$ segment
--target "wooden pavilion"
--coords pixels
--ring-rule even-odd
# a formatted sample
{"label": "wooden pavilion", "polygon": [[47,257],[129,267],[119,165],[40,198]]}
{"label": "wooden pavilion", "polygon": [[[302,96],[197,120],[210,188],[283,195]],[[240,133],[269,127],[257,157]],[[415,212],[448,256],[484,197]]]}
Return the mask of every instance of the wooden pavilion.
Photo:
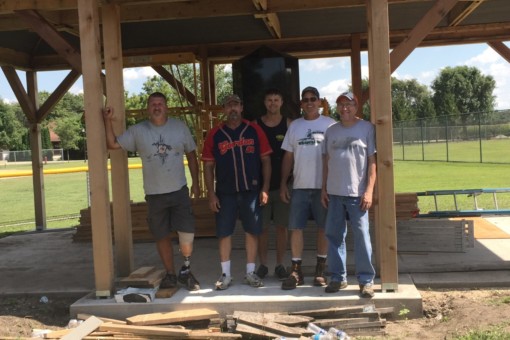
{"label": "wooden pavilion", "polygon": [[[0,65],[30,124],[36,220],[37,229],[45,229],[46,224],[40,130],[40,123],[79,77],[83,76],[92,214],[93,247],[96,297],[111,296],[116,276],[127,276],[133,269],[133,252],[129,198],[127,155],[121,151],[111,152],[114,246],[112,239],[106,145],[101,111],[106,101],[117,113],[124,112],[123,68],[150,65],[201,111],[208,112],[215,106],[214,65],[231,62],[264,45],[299,58],[346,56],[351,58],[352,86],[355,93],[371,104],[373,122],[377,128],[378,164],[377,203],[375,208],[376,254],[383,291],[396,291],[398,287],[398,272],[393,169],[391,95],[390,76],[416,47],[454,44],[487,43],[510,63],[510,49],[502,42],[510,39],[510,1],[504,0],[161,0],[0,0]],[[201,98],[197,98],[161,66],[182,63],[200,63]],[[37,74],[49,70],[70,70],[67,76],[44,103],[39,103],[37,96]],[[361,92],[361,69],[360,54],[363,50],[368,52],[370,94]],[[114,122],[118,134],[125,128],[125,117]],[[27,88],[23,87],[16,70],[25,71]]]}

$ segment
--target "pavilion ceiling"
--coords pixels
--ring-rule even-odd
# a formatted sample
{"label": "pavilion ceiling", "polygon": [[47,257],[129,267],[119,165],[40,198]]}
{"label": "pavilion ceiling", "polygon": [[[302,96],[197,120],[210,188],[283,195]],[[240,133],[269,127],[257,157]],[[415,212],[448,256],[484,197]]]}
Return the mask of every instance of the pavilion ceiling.
{"label": "pavilion ceiling", "polygon": [[[122,0],[104,0],[103,3],[117,3],[120,9],[123,54],[125,67],[168,63],[189,62],[192,58],[204,56],[218,62],[229,62],[247,54],[259,47],[265,45],[300,58],[345,56],[350,54],[352,34],[360,38],[361,50],[367,50],[366,4],[364,0],[194,0],[171,1],[151,0],[142,1]],[[25,70],[71,69],[69,56],[73,47],[79,53],[77,0],[2,0],[0,4],[0,65]],[[453,8],[432,31],[428,32],[419,46],[429,46],[510,40],[510,0],[479,0],[475,1],[458,1]],[[428,0],[389,0],[390,46],[395,47],[407,38],[411,31],[437,1]],[[57,31],[65,47],[58,51],[48,38]],[[40,33],[54,30],[51,34]]]}

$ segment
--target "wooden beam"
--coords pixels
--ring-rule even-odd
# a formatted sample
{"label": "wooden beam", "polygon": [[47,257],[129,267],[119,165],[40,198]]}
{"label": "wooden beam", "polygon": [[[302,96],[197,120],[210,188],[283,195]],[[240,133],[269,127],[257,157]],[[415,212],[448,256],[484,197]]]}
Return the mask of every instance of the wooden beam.
{"label": "wooden beam", "polygon": [[164,79],[182,96],[188,101],[188,103],[192,104],[196,103],[196,96],[188,89],[187,89],[185,85],[177,79],[166,69],[162,66],[152,66],[153,69]]}
{"label": "wooden beam", "polygon": [[488,45],[496,51],[502,57],[509,63],[510,63],[510,48],[501,41],[490,41],[489,40]]}
{"label": "wooden beam", "polygon": [[42,38],[60,55],[66,59],[73,68],[80,72],[81,72],[81,63],[79,51],[66,40],[62,36],[48,21],[37,12],[33,10],[23,10],[21,11],[16,11],[20,18],[24,21]]}
{"label": "wooden beam", "polygon": [[177,53],[151,54],[131,56],[123,56],[123,64],[125,68],[131,67],[150,66],[155,66],[173,64],[177,65],[180,64],[187,64],[196,62],[196,57],[194,53],[190,52],[179,52]]}
{"label": "wooden beam", "polygon": [[[113,219],[115,246],[115,266],[118,276],[122,277],[129,276],[134,266],[132,226],[130,203],[129,174],[127,153],[124,149],[110,150],[112,181]],[[107,4],[102,6],[102,19],[105,69],[106,73],[106,88],[108,105],[114,108],[116,118],[112,123],[117,136],[124,132],[126,126],[124,88],[120,19],[120,11],[118,5]]]}
{"label": "wooden beam", "polygon": [[30,99],[21,82],[14,68],[10,66],[2,66],[2,69],[7,80],[11,88],[15,95],[22,110],[30,123],[37,123],[36,118],[36,108],[33,103]]}
{"label": "wooden beam", "polygon": [[375,208],[376,252],[380,270],[381,286],[384,291],[398,289],[398,266],[396,228],[396,214],[393,165],[393,150],[391,91],[391,80],[389,46],[389,17],[387,0],[367,0],[367,21],[369,37],[368,41],[369,45],[368,53],[369,59],[369,81],[370,87],[378,90],[370,92],[371,119],[376,127],[377,165],[376,203]]}
{"label": "wooden beam", "polygon": [[80,26],[84,95],[86,132],[89,161],[92,235],[96,296],[101,297],[111,296],[114,282],[114,274],[112,240],[107,159],[106,141],[102,114],[103,104],[101,73],[100,33],[99,26],[98,0],[78,0],[78,9]]}
{"label": "wooden beam", "polygon": [[425,15],[411,31],[407,38],[397,46],[391,53],[391,72],[393,73],[407,57],[423,40],[452,8],[459,0],[437,0],[434,5]]}
{"label": "wooden beam", "polygon": [[[352,86],[352,91],[358,99],[362,100],[362,82],[361,61],[361,57],[360,34],[353,34],[351,38],[351,53],[350,57],[351,63],[351,77],[352,81],[351,88]],[[359,110],[358,115],[362,117],[362,106],[364,105],[359,105]]]}
{"label": "wooden beam", "polygon": [[46,100],[41,106],[36,113],[37,121],[40,122],[48,115],[62,98],[69,90],[76,81],[82,74],[73,69],[69,73],[54,91],[50,95]]}
{"label": "wooden beam", "polygon": [[457,26],[464,20],[479,6],[485,1],[483,0],[473,0],[467,3],[458,3],[453,7],[448,16],[448,26]]}

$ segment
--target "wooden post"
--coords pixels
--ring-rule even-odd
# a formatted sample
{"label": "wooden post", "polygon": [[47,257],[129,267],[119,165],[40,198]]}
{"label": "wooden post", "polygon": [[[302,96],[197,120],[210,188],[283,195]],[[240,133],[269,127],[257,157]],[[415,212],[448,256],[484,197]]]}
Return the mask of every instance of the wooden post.
{"label": "wooden post", "polygon": [[[113,207],[113,223],[115,243],[115,262],[117,275],[123,277],[128,276],[133,270],[134,265],[133,254],[132,225],[130,203],[129,172],[127,154],[123,149],[110,151]],[[126,121],[125,116],[122,54],[120,20],[120,7],[115,4],[104,4],[102,8],[102,17],[106,79],[107,105],[114,107],[115,117],[113,122],[115,133],[119,135],[125,131]]]}
{"label": "wooden post", "polygon": [[[351,71],[352,87],[352,91],[358,99],[362,99],[362,84],[361,61],[361,41],[360,34],[351,34],[351,52],[350,56],[351,62]],[[359,109],[358,116],[363,117],[363,106],[361,105]]]}
{"label": "wooden post", "polygon": [[394,291],[398,290],[398,270],[396,224],[396,212],[395,203],[392,142],[392,120],[389,35],[388,0],[367,0],[368,40],[369,71],[370,93],[371,119],[376,127],[377,165],[377,184],[376,191],[377,203],[375,207],[375,227],[377,256],[383,292],[390,290]]}
{"label": "wooden post", "polygon": [[100,34],[99,25],[98,0],[78,0],[79,29],[80,33],[82,70],[83,76],[85,116],[89,162],[91,209],[92,239],[96,290],[96,297],[107,297],[111,296],[114,280],[111,220],[109,197],[109,187],[108,183],[106,139],[102,114],[103,103],[101,72]]}

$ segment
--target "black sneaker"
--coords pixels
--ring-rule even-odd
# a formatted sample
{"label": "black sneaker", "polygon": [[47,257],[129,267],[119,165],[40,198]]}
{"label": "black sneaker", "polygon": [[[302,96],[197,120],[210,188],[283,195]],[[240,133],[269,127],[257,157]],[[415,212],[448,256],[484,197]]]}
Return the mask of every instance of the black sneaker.
{"label": "black sneaker", "polygon": [[199,283],[191,272],[190,269],[186,269],[182,270],[179,272],[178,281],[178,282],[185,286],[189,291],[195,291],[200,289]]}
{"label": "black sneaker", "polygon": [[171,273],[167,273],[165,277],[163,279],[160,284],[160,288],[166,289],[167,288],[175,288],[177,285],[177,278],[175,274]]}
{"label": "black sneaker", "polygon": [[348,283],[345,281],[340,281],[342,282],[336,281],[332,281],[326,286],[325,291],[327,293],[335,293],[339,291],[340,289],[344,289],[348,287]]}
{"label": "black sneaker", "polygon": [[280,264],[276,266],[274,272],[277,279],[281,281],[286,279],[289,275],[287,271],[284,266]]}
{"label": "black sneaker", "polygon": [[262,264],[261,263],[255,273],[260,279],[266,278],[265,277],[268,273],[268,267]]}

